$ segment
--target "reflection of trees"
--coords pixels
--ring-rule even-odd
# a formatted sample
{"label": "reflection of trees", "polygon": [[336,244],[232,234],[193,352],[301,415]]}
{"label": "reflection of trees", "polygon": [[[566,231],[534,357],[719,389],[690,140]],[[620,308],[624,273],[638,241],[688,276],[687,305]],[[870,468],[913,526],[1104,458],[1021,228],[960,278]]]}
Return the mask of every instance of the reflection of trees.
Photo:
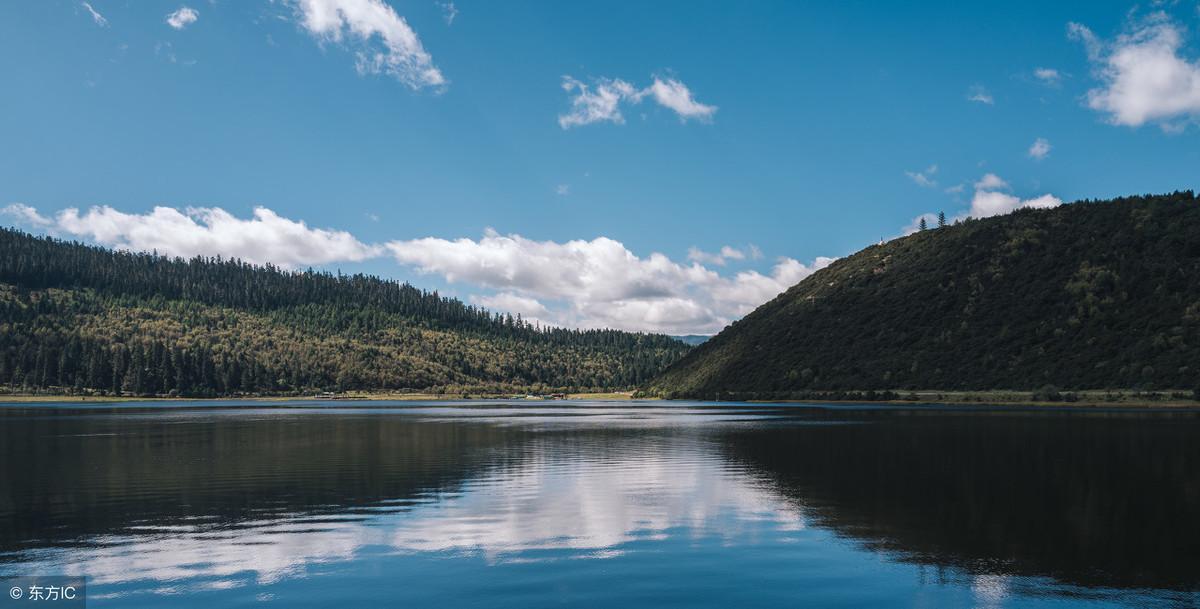
{"label": "reflection of trees", "polygon": [[723,445],[730,456],[766,473],[780,492],[805,505],[810,522],[919,563],[962,568],[968,572],[1050,576],[1071,584],[1195,588],[1200,578],[1200,451],[1195,442],[1200,426],[1194,418],[1133,418],[1114,415],[1063,416],[959,415],[902,416],[862,415],[862,424],[774,426],[729,435]]}
{"label": "reflection of trees", "polygon": [[221,527],[285,512],[342,512],[347,507],[374,505],[384,501],[401,505],[424,494],[455,490],[462,480],[485,467],[502,466],[516,455],[524,434],[517,429],[486,425],[421,423],[408,416],[371,416],[359,414],[292,414],[277,411],[259,416],[164,414],[94,417],[6,417],[0,425],[0,551],[67,544],[85,536],[120,533],[132,526],[174,525],[183,522]]}

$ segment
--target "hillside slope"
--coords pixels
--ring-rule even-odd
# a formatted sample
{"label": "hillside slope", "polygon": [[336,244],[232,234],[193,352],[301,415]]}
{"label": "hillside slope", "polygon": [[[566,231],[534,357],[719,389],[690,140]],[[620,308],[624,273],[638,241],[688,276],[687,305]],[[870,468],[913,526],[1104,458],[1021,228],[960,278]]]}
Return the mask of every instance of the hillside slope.
{"label": "hillside slope", "polygon": [[286,271],[228,260],[197,258],[189,261],[103,249],[0,229],[0,384],[9,390],[151,395],[214,396],[248,394],[292,394],[319,390],[560,391],[628,389],[649,379],[690,347],[666,336],[604,330],[586,331],[541,328],[403,284],[368,276]]}
{"label": "hillside slope", "polygon": [[862,250],[817,272],[690,352],[647,385],[647,392],[670,397],[695,397],[788,398],[812,391],[907,389],[981,390],[996,389],[1035,389],[1049,384],[1065,389],[1148,388],[1192,389],[1200,383],[1200,204],[1192,192],[1097,202],[1080,202],[1049,210],[1029,210],[925,231]]}

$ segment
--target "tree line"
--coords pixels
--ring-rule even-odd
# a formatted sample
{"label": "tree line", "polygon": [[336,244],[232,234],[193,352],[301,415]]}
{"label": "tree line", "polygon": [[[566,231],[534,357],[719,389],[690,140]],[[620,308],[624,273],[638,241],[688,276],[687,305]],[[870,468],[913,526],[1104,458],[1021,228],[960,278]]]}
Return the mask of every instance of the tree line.
{"label": "tree line", "polygon": [[496,313],[404,283],[361,274],[348,275],[312,270],[294,271],[217,257],[176,258],[113,250],[0,228],[0,382],[13,391],[200,396],[301,393],[310,391],[395,390],[474,392],[605,390],[633,388],[688,351],[688,346],[667,336],[609,330],[582,330],[534,325],[517,316]]}

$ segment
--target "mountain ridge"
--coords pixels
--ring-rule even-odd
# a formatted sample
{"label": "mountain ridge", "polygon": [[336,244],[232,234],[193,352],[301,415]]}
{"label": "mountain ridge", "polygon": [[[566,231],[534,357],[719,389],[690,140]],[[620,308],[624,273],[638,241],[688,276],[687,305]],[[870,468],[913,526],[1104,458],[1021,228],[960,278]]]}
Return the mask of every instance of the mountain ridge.
{"label": "mountain ridge", "polygon": [[818,271],[688,353],[643,388],[646,393],[665,397],[790,399],[816,391],[916,390],[1025,390],[1051,386],[1065,389],[1162,388],[1193,389],[1200,382],[1200,206],[1191,190],[1164,195],[1077,202],[1046,210],[1025,210],[924,231],[865,248]]}

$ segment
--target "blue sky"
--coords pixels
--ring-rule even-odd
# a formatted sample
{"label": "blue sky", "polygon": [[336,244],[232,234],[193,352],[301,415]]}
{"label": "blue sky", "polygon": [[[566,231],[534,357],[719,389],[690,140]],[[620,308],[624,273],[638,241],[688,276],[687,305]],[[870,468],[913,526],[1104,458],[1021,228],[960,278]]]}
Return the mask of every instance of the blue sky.
{"label": "blue sky", "polygon": [[713,332],[831,259],[904,232],[921,214],[986,215],[1022,206],[1200,187],[1200,63],[1200,11],[1195,3],[940,3],[524,2],[325,0],[141,2],[61,1],[0,3],[0,203],[7,223],[78,240],[183,255],[236,255],[250,260],[376,273],[551,323],[673,332]]}

